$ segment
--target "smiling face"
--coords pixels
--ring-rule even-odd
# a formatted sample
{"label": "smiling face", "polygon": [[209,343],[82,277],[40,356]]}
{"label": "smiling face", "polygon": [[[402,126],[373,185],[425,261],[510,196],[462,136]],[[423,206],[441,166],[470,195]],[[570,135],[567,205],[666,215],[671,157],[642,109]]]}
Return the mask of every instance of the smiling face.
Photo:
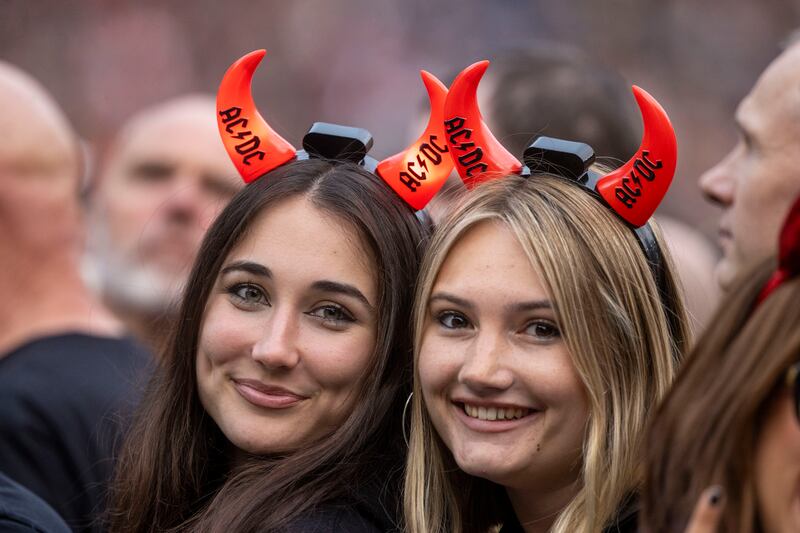
{"label": "smiling face", "polygon": [[432,290],[418,357],[419,380],[431,421],[460,468],[469,474],[487,479],[510,488],[552,493],[566,487],[571,495],[580,470],[582,445],[589,412],[587,396],[559,330],[554,304],[514,234],[500,222],[484,221],[469,229],[452,248],[441,268]]}
{"label": "smiling face", "polygon": [[719,226],[719,242],[724,254],[715,271],[722,289],[727,289],[735,278],[749,265],[766,259],[777,252],[778,232],[792,202],[800,191],[800,172],[796,155],[800,149],[800,44],[795,44],[770,65],[738,108],[736,118],[741,140],[724,159],[700,177],[700,186],[707,198],[724,209]]}
{"label": "smiling face", "polygon": [[226,259],[208,301],[200,335],[196,369],[200,399],[204,407],[231,443],[246,453],[264,454],[294,450],[333,431],[350,414],[375,347],[377,324],[377,282],[372,259],[362,246],[360,237],[342,221],[322,211],[301,196],[279,202],[260,214]]}

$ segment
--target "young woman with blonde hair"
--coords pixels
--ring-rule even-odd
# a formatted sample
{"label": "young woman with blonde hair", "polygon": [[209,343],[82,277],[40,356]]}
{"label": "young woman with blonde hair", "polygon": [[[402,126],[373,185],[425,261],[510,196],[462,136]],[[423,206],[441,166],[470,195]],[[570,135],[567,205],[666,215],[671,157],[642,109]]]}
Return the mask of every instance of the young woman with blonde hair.
{"label": "young woman with blonde hair", "polygon": [[[453,83],[445,107],[447,139],[459,172],[469,187],[488,180],[470,192],[437,229],[424,259],[415,302],[415,364],[409,449],[404,497],[406,528],[413,533],[501,531],[549,531],[562,533],[635,530],[641,459],[641,439],[648,415],[669,388],[688,338],[684,307],[661,239],[646,222],[671,181],[675,160],[674,137],[662,109],[644,91],[635,90],[645,118],[645,139],[636,157],[618,171],[603,177],[590,169],[594,153],[585,145],[540,137],[525,153],[526,169],[501,147],[481,123],[474,97],[476,85],[486,66],[485,61],[468,68]],[[637,176],[638,185],[623,183],[629,176]],[[630,212],[623,208],[633,198],[635,206]],[[612,206],[616,198],[623,209]]]}

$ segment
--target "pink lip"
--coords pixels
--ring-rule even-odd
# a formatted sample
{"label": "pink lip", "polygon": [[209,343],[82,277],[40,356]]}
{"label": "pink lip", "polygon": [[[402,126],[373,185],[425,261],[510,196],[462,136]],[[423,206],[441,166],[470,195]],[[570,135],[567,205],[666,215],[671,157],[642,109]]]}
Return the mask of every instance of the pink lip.
{"label": "pink lip", "polygon": [[[534,410],[529,414],[519,419],[511,420],[482,420],[471,417],[465,413],[461,403],[457,403],[451,402],[451,406],[456,413],[457,418],[468,428],[474,431],[482,433],[500,433],[510,431],[537,420],[542,411],[538,410]],[[521,407],[510,404],[502,404],[494,402],[480,402],[471,400],[468,402],[472,405],[479,405],[495,407]]]}
{"label": "pink lip", "polygon": [[291,407],[298,404],[303,401],[309,398],[278,386],[267,385],[257,380],[243,379],[234,379],[233,382],[237,391],[245,400],[254,405],[260,407],[276,409],[282,409]]}

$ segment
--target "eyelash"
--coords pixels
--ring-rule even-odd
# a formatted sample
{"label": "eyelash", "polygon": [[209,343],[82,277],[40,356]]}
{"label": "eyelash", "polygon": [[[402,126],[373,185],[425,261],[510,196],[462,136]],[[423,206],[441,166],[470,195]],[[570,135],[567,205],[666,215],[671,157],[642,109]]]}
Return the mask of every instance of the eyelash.
{"label": "eyelash", "polygon": [[258,296],[262,299],[264,305],[271,305],[263,289],[257,285],[250,283],[237,283],[228,287],[226,290],[240,305],[254,306],[262,304],[262,301],[253,301],[239,293],[243,290],[248,289],[258,292]]}
{"label": "eyelash", "polygon": [[[225,289],[236,301],[241,306],[255,307],[262,304],[269,306],[270,304],[263,289],[259,286],[251,283],[236,283]],[[356,321],[352,314],[343,306],[334,304],[324,304],[306,313],[307,315],[315,318],[329,325],[342,326]],[[251,300],[241,294],[242,290],[253,290],[258,292],[259,299],[263,299],[263,302]],[[332,311],[336,313],[336,317],[325,316],[325,311]]]}
{"label": "eyelash", "polygon": [[[348,310],[342,306],[334,304],[324,304],[305,314],[316,318],[327,324],[339,326],[342,326],[356,321],[352,314],[348,312]],[[332,318],[316,313],[323,312],[332,310],[337,314],[336,318]]]}
{"label": "eyelash", "polygon": [[[443,328],[450,330],[456,330],[471,327],[470,321],[462,314],[455,311],[447,310],[434,315],[436,320]],[[548,333],[542,334],[531,333],[530,336],[541,341],[548,341],[562,337],[561,333],[556,324],[549,320],[537,319],[526,324],[522,331],[527,332],[531,327],[538,328],[543,327],[548,329]],[[459,325],[452,324],[452,319],[457,319],[463,322]]]}
{"label": "eyelash", "polygon": [[527,331],[533,327],[545,327],[549,329],[550,333],[546,335],[531,334],[531,336],[538,340],[547,341],[553,340],[561,337],[561,332],[556,324],[548,320],[539,319],[530,322],[524,327],[523,331]]}
{"label": "eyelash", "polygon": [[[435,318],[440,325],[446,329],[451,330],[461,329],[466,328],[471,326],[470,321],[462,314],[455,311],[447,310],[448,311],[443,311],[435,315]],[[449,319],[458,319],[464,322],[459,326],[449,325],[445,322]]]}

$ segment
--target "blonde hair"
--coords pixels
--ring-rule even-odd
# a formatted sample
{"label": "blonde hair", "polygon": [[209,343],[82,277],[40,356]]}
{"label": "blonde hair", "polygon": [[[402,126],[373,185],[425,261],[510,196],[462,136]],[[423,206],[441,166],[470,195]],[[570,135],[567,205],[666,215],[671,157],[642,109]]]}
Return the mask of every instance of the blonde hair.
{"label": "blonde hair", "polygon": [[[689,336],[686,316],[666,247],[660,242],[664,261],[665,307],[647,261],[632,231],[600,202],[574,184],[557,177],[541,176],[525,179],[516,176],[490,182],[474,189],[437,229],[423,262],[414,308],[415,350],[414,394],[404,499],[406,528],[413,533],[485,531],[499,524],[511,509],[502,487],[461,472],[433,427],[424,404],[417,371],[420,345],[431,291],[450,249],[469,229],[486,220],[501,221],[512,230],[554,302],[558,324],[589,399],[590,412],[583,448],[583,462],[578,494],[556,518],[552,532],[598,532],[611,523],[624,501],[640,486],[641,441],[648,415],[669,389]],[[670,331],[670,311],[675,330]]]}

